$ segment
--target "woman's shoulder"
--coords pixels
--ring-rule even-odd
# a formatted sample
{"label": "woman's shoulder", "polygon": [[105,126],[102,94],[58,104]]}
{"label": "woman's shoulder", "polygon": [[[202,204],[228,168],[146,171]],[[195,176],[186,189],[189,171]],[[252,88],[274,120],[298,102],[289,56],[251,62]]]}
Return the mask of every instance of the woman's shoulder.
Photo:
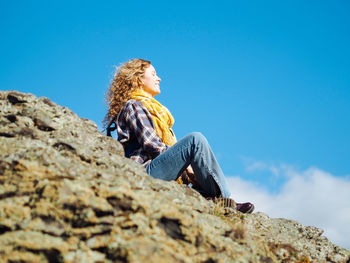
{"label": "woman's shoulder", "polygon": [[125,103],[122,108],[121,113],[129,113],[135,111],[145,111],[145,109],[144,104],[140,101],[133,99],[131,99],[126,102]]}
{"label": "woman's shoulder", "polygon": [[125,103],[123,107],[123,110],[131,110],[136,108],[141,107],[143,106],[142,102],[134,99],[130,99],[126,102]]}
{"label": "woman's shoulder", "polygon": [[142,104],[142,102],[138,100],[133,99],[129,99],[125,104],[126,108],[128,106],[134,105],[138,105]]}
{"label": "woman's shoulder", "polygon": [[141,119],[145,120],[148,119],[152,119],[151,115],[147,109],[142,102],[134,99],[131,99],[124,103],[124,104],[119,114],[119,122],[127,122],[128,120]]}

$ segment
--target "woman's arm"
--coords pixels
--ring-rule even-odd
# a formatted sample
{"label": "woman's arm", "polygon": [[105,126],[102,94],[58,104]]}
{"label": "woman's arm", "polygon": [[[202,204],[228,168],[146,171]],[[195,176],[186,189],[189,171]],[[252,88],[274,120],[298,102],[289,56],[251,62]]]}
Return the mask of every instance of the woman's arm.
{"label": "woman's arm", "polygon": [[135,135],[142,148],[154,158],[169,148],[170,147],[163,143],[161,139],[156,132],[154,128],[153,120],[151,115],[145,106],[139,100],[126,106],[126,117],[127,123]]}

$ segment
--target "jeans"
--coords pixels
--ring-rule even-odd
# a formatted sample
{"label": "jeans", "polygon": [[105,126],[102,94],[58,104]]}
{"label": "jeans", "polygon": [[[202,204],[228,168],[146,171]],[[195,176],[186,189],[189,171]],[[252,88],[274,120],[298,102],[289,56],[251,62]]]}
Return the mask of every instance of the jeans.
{"label": "jeans", "polygon": [[155,178],[162,179],[168,181],[177,179],[187,167],[188,165],[192,166],[196,179],[196,185],[194,188],[206,197],[216,197],[220,196],[225,197],[230,197],[230,193],[227,186],[223,173],[205,137],[200,132],[193,132],[183,138],[174,145],[154,159],[151,162],[146,168],[146,172]]}

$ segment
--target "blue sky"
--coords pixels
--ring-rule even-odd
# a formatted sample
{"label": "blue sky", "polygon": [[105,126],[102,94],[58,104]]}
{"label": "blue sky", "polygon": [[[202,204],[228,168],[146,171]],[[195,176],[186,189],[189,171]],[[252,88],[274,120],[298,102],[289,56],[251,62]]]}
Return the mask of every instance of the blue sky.
{"label": "blue sky", "polygon": [[170,109],[176,120],[174,129],[179,139],[191,131],[201,131],[209,140],[225,173],[231,176],[237,176],[274,194],[278,194],[290,178],[270,167],[291,166],[302,173],[312,166],[343,180],[350,180],[350,1],[191,1],[178,1],[171,3],[156,1],[9,1],[0,0],[0,89],[5,90],[17,90],[47,97],[59,104],[70,108],[81,117],[89,118],[102,127],[101,122],[106,111],[103,97],[113,73],[113,67],[132,58],[143,58],[151,60],[161,78],[161,94],[155,97]]}

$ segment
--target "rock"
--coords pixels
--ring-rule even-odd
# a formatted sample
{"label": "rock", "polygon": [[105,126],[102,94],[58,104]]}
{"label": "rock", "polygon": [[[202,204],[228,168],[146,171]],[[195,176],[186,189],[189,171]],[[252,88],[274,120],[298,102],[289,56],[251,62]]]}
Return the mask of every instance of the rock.
{"label": "rock", "polygon": [[272,219],[262,213],[242,216],[238,211],[228,214],[220,207],[205,199],[197,192],[185,185],[154,179],[147,175],[143,167],[124,157],[123,147],[116,141],[97,131],[97,125],[89,120],[81,118],[68,109],[52,102],[47,98],[37,98],[33,95],[12,91],[0,92],[0,254],[1,262],[197,262],[205,263],[218,262],[293,262],[311,260],[318,262],[347,262],[350,252],[331,243],[322,235],[322,230],[314,227],[306,227],[294,221],[285,219]]}

